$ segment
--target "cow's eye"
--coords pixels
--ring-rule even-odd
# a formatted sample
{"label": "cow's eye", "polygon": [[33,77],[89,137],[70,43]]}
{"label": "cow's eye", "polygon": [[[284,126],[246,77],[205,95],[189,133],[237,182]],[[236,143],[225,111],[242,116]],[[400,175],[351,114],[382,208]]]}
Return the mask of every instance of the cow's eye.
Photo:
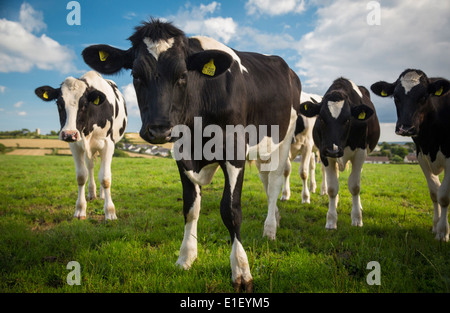
{"label": "cow's eye", "polygon": [[140,79],[138,75],[134,72],[132,72],[133,80],[136,82],[140,82]]}
{"label": "cow's eye", "polygon": [[186,84],[187,80],[187,73],[185,72],[181,74],[177,82],[178,85],[180,86],[184,86]]}

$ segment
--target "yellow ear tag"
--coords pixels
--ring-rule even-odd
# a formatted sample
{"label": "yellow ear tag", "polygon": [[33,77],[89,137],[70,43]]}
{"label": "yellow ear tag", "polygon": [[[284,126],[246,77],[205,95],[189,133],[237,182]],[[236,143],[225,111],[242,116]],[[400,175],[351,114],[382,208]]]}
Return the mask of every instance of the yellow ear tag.
{"label": "yellow ear tag", "polygon": [[45,91],[42,96],[44,99],[48,99],[49,97],[48,98],[48,93],[49,92]]}
{"label": "yellow ear tag", "polygon": [[102,62],[106,61],[107,57],[108,58],[109,55],[110,54],[104,51],[99,51],[99,55],[100,59]]}
{"label": "yellow ear tag", "polygon": [[441,86],[441,88],[437,91],[435,93],[436,96],[441,96],[443,92],[443,86]]}
{"label": "yellow ear tag", "polygon": [[215,74],[216,68],[214,64],[214,60],[212,59],[206,64],[205,64],[203,68],[202,73],[209,76],[214,76]]}
{"label": "yellow ear tag", "polygon": [[306,104],[304,105],[304,109],[306,112],[308,108]]}
{"label": "yellow ear tag", "polygon": [[383,90],[381,92],[381,96],[385,97],[389,95]]}
{"label": "yellow ear tag", "polygon": [[366,114],[364,111],[360,113],[358,117],[359,120],[364,120],[366,116]]}
{"label": "yellow ear tag", "polygon": [[94,101],[93,103],[96,105],[98,105],[100,100],[98,96]]}

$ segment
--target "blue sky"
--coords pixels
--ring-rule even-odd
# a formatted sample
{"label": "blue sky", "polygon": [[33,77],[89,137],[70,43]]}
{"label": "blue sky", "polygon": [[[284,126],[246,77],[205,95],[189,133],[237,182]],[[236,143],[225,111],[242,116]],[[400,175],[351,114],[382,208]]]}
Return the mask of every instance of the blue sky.
{"label": "blue sky", "polygon": [[[189,35],[205,35],[213,37],[236,49],[282,56],[299,76],[305,91],[322,95],[335,78],[343,76],[369,88],[371,84],[379,80],[394,81],[405,68],[420,68],[430,76],[441,76],[450,79],[450,31],[450,1],[423,0],[419,1],[395,0],[374,2],[379,5],[380,25],[370,25],[367,20],[369,14],[375,13],[372,1],[350,0],[229,0],[152,1],[80,0],[81,25],[68,25],[66,18],[71,11],[65,8],[70,1],[54,0],[35,0],[23,1],[3,0],[0,4],[0,130],[31,129],[40,128],[42,133],[59,130],[59,120],[55,104],[41,102],[34,94],[34,88],[44,85],[56,87],[68,76],[78,77],[90,69],[81,58],[82,49],[91,44],[104,43],[125,49],[129,47],[127,39],[133,32],[134,27],[151,16],[167,19],[185,31]],[[139,131],[141,124],[129,71],[118,75],[106,77],[114,80],[124,94],[129,108],[129,125],[127,131]],[[392,136],[396,115],[392,101],[372,96],[382,126],[382,140],[405,140]]]}

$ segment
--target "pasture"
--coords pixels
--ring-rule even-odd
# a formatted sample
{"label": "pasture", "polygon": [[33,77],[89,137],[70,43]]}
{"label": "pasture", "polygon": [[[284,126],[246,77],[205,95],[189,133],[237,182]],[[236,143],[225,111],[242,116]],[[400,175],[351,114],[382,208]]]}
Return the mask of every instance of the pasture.
{"label": "pasture", "polygon": [[[219,204],[223,190],[224,178],[220,170],[210,185],[202,188],[202,206],[198,228],[198,257],[190,271],[179,270],[175,265],[183,236],[184,224],[181,187],[175,161],[168,159],[113,158],[112,167],[112,197],[115,204],[118,221],[104,222],[103,201],[98,199],[88,203],[86,220],[73,219],[77,190],[73,160],[70,156],[28,156],[0,155],[0,292],[169,292],[233,292],[229,259],[231,249],[229,235],[220,217]],[[288,202],[277,202],[282,217],[275,242],[262,237],[264,221],[267,213],[266,197],[255,166],[247,165],[242,198],[243,223],[242,228],[242,243],[247,253],[254,282],[254,291],[258,293],[363,292],[398,293],[450,291],[450,244],[436,241],[432,232],[432,206],[424,177],[418,165],[385,165],[365,164],[363,169],[361,198],[363,207],[363,228],[351,227],[351,197],[347,187],[348,172],[341,173],[337,231],[326,231],[325,226],[328,197],[312,193],[311,204],[301,204],[301,183],[298,173],[298,163],[294,163],[291,178],[292,197]],[[77,261],[81,266],[81,285],[68,285],[65,280],[70,271],[65,268],[70,261]],[[378,261],[381,268],[381,285],[367,285],[366,278],[371,270],[366,268],[370,261]],[[317,180],[320,187],[321,175],[318,165]],[[96,176],[100,165],[97,161]]]}

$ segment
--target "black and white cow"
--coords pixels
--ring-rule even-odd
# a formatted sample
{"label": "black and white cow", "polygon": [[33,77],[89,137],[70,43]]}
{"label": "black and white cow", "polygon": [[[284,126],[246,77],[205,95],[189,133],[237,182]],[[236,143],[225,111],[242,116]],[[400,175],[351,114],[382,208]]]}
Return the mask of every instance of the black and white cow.
{"label": "black and white cow", "polygon": [[337,229],[337,210],[339,185],[338,170],[343,171],[348,161],[352,162],[352,170],[348,180],[348,185],[352,198],[352,206],[351,217],[353,226],[363,226],[360,195],[362,166],[369,152],[376,147],[380,134],[380,127],[374,106],[370,99],[370,95],[367,89],[357,85],[345,78],[337,78],[324,95],[320,105],[312,102],[302,104],[300,110],[302,114],[308,117],[317,116],[313,132],[314,141],[320,152],[320,156],[325,168],[327,180],[327,190],[329,197],[329,206],[326,225],[326,229]]}
{"label": "black and white cow", "polygon": [[[419,163],[426,178],[434,208],[433,231],[436,235],[437,240],[449,241],[448,207],[450,200],[450,92],[450,82],[442,78],[428,78],[423,71],[415,69],[406,69],[393,84],[382,81],[376,83],[371,86],[371,90],[376,94],[382,97],[394,97],[397,113],[396,134],[403,136],[411,136],[416,145]],[[441,184],[439,174],[445,170],[444,177]]]}
{"label": "black and white cow", "polygon": [[[300,160],[299,173],[303,184],[302,195],[302,203],[310,203],[310,190],[313,194],[316,190],[315,169],[316,165],[315,150],[317,150],[314,144],[313,135],[312,135],[316,117],[308,118],[301,114],[299,114],[297,118],[293,141],[291,145],[289,157],[286,163],[286,167],[284,173],[284,184],[280,201],[285,201],[289,200],[291,195],[290,188],[291,160],[292,161],[299,155],[301,156]],[[322,101],[322,97],[318,95],[307,93],[302,91],[300,101],[301,103],[310,102],[319,103]],[[326,194],[326,180],[324,175],[322,182],[321,193],[322,195]],[[325,170],[321,172],[325,174]]]}
{"label": "black and white cow", "polygon": [[[181,146],[184,157],[177,162],[183,188],[185,232],[177,264],[184,269],[189,269],[197,256],[197,222],[199,217],[201,197],[201,186],[209,184],[218,168],[223,170],[225,177],[225,185],[220,207],[221,216],[231,236],[232,249],[230,258],[233,284],[236,289],[244,288],[250,292],[253,284],[247,257],[241,242],[240,228],[242,219],[241,204],[241,194],[246,158],[245,154],[257,156],[256,164],[268,198],[268,214],[264,228],[264,234],[275,240],[278,216],[277,199],[281,191],[285,161],[288,155],[300,101],[301,84],[297,76],[281,58],[234,50],[208,37],[186,37],[184,32],[169,23],[152,20],[136,28],[136,32],[129,38],[133,46],[125,51],[106,45],[96,45],[86,48],[83,52],[84,62],[102,73],[115,73],[123,69],[131,69],[142,120],[141,137],[152,143],[161,143],[176,139],[181,133],[171,133],[179,125],[185,125],[192,134],[199,130],[203,137],[192,136],[192,146]],[[211,127],[217,130],[217,126],[226,134],[214,143],[214,152],[223,153],[223,158],[218,157],[206,158],[201,151],[208,146],[204,142],[212,136]],[[241,126],[246,130],[244,136],[238,132],[229,137],[226,128]],[[257,129],[259,140],[253,141],[247,136],[250,129]],[[266,126],[267,133],[262,137],[261,127]],[[244,151],[244,156],[239,158],[239,147]],[[195,127],[196,122],[200,121],[201,126]],[[185,134],[177,140],[185,139]]]}
{"label": "black and white cow", "polygon": [[105,219],[110,220],[117,219],[114,204],[111,198],[111,165],[115,144],[123,137],[127,123],[127,114],[125,100],[113,81],[104,79],[96,72],[90,71],[78,79],[71,77],[65,79],[58,89],[43,85],[35,90],[36,95],[44,101],[56,100],[61,126],[59,138],[64,141],[68,142],[74,159],[78,186],[78,196],[74,217],[81,219],[86,219],[86,208],[85,185],[89,177],[88,192],[88,201],[96,198],[96,186],[93,172],[97,153],[100,153],[101,163],[99,174],[99,180],[101,184],[100,197],[105,199],[104,205]]}

